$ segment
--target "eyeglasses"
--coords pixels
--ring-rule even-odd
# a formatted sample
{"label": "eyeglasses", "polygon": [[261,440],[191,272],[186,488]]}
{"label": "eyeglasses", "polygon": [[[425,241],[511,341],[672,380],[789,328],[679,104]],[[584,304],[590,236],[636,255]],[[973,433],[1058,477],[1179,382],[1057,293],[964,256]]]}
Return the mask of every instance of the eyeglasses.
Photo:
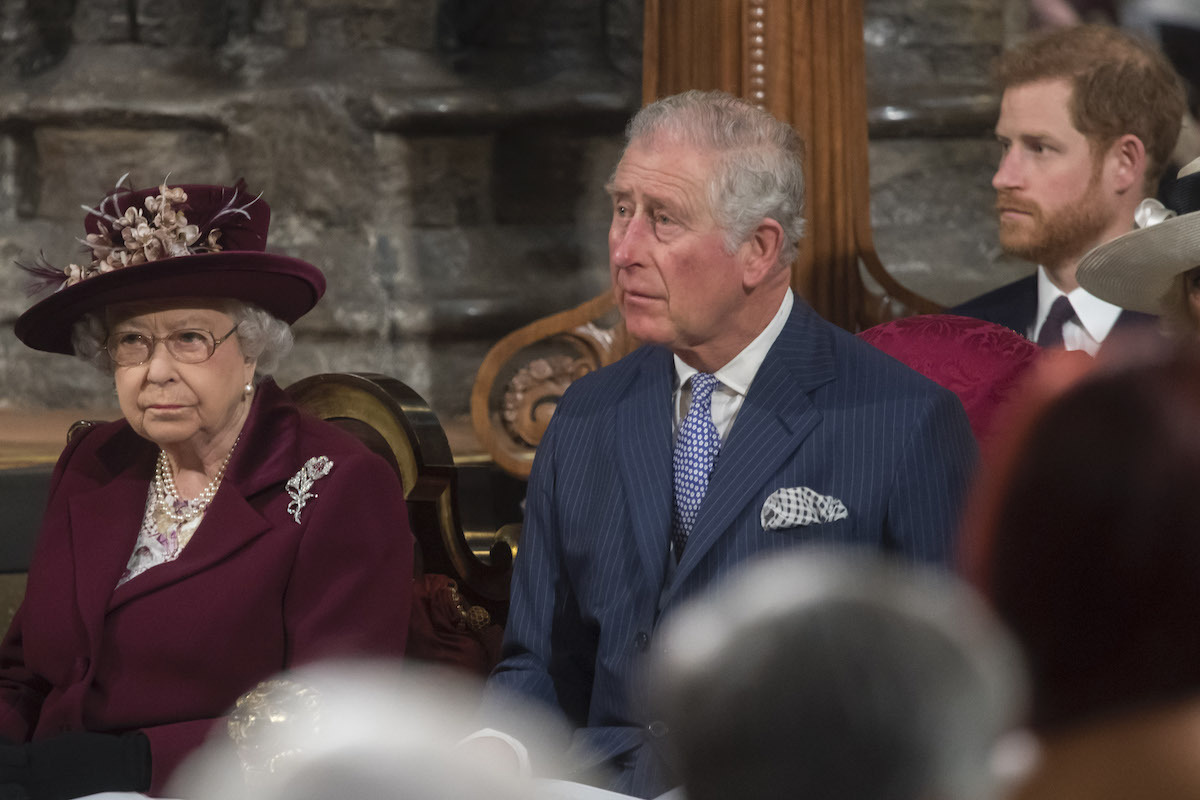
{"label": "eyeglasses", "polygon": [[134,366],[143,364],[150,360],[157,343],[162,342],[174,359],[182,363],[194,364],[206,361],[212,357],[216,348],[236,332],[238,324],[219,339],[210,331],[201,329],[184,329],[173,331],[162,338],[134,332],[119,332],[111,335],[106,339],[105,348],[115,364],[119,366]]}

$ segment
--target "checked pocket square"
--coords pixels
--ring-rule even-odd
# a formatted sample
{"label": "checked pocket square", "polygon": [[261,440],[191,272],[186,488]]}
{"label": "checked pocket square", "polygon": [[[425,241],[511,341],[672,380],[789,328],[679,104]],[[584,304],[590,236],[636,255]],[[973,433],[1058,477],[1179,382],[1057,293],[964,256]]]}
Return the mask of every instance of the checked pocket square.
{"label": "checked pocket square", "polygon": [[807,487],[802,487],[778,489],[768,497],[762,508],[761,515],[761,523],[764,530],[778,530],[818,523],[830,522],[848,517],[848,510],[838,498],[821,494]]}

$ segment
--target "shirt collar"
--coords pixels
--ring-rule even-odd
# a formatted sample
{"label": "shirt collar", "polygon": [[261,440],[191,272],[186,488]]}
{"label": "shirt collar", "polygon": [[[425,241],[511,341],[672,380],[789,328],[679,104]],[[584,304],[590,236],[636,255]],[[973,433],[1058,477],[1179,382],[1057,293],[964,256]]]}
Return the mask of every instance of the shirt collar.
{"label": "shirt collar", "polygon": [[[794,296],[792,290],[788,288],[779,308],[772,319],[760,334],[737,355],[714,373],[723,388],[740,395],[745,396],[757,372],[774,342],[782,331],[791,312],[794,302]],[[678,387],[683,386],[698,370],[685,363],[679,356],[675,354],[674,361]]]}
{"label": "shirt collar", "polygon": [[1119,306],[1114,305],[1094,296],[1081,287],[1077,287],[1069,293],[1064,293],[1054,285],[1043,267],[1039,265],[1037,274],[1038,302],[1035,329],[1040,329],[1048,314],[1052,304],[1057,297],[1064,294],[1068,297],[1079,323],[1089,336],[1097,342],[1102,342],[1110,332],[1122,310]]}

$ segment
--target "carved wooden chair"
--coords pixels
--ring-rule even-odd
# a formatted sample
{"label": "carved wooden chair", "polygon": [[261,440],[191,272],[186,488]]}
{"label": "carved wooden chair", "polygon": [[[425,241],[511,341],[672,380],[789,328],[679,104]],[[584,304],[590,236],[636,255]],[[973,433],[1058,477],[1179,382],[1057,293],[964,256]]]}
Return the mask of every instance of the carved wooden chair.
{"label": "carved wooden chair", "polygon": [[[792,288],[828,320],[854,331],[914,313],[937,313],[941,307],[900,285],[883,267],[872,241],[869,209],[867,105],[862,0],[644,0],[643,95],[644,102],[689,89],[720,89],[747,99],[796,127],[806,142],[807,229],[792,275]],[[478,371],[471,402],[472,423],[479,439],[498,465],[518,476],[527,478],[537,445],[562,391],[579,375],[613,362],[637,346],[616,318],[613,297],[606,293],[573,309],[537,321],[503,338],[489,353]]]}
{"label": "carved wooden chair", "polygon": [[458,506],[458,469],[454,463],[445,431],[422,397],[403,382],[381,374],[330,373],[308,377],[285,389],[299,406],[349,432],[391,463],[401,479],[417,549],[415,564],[413,609],[408,651],[413,657],[459,664],[482,674],[497,660],[502,628],[507,616],[509,582],[519,524],[476,533],[464,531]]}
{"label": "carved wooden chair", "polygon": [[508,579],[516,542],[508,539],[509,530],[470,534],[464,532],[458,507],[457,471],[444,428],[420,395],[398,379],[375,373],[332,373],[310,376],[286,388],[293,400],[311,413],[350,432],[393,465],[403,484],[411,524],[418,548],[417,574],[438,573],[448,575],[459,583],[465,596],[503,621],[508,599]]}
{"label": "carved wooden chair", "polygon": [[497,465],[511,474],[524,478],[528,476],[536,448],[560,397],[570,383],[584,374],[614,362],[634,348],[637,344],[627,335],[610,291],[575,308],[541,319],[506,336],[491,349],[478,371],[471,398],[471,415],[476,435]]}

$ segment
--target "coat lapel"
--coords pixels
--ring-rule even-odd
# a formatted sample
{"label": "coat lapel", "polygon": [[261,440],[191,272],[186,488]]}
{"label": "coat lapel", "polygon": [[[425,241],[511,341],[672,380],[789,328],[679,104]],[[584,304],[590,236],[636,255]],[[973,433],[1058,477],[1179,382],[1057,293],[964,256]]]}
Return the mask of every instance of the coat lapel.
{"label": "coat lapel", "polygon": [[679,586],[787,459],[791,456],[821,420],[821,415],[808,396],[811,391],[835,378],[832,335],[825,322],[797,297],[791,316],[759,369],[714,467],[706,494],[676,573],[673,588]]}
{"label": "coat lapel", "polygon": [[69,499],[70,533],[79,611],[93,646],[99,642],[104,614],[114,589],[132,554],[144,514],[155,449],[128,428],[114,437],[110,444],[123,444],[125,457],[122,469],[109,460],[105,467],[118,473],[94,489],[77,494]]}
{"label": "coat lapel", "polygon": [[671,424],[671,399],[673,392],[673,362],[669,351],[654,347],[643,360],[640,369],[618,402],[614,413],[619,469],[629,501],[632,531],[647,579],[660,586],[664,578],[668,553],[672,509]]}
{"label": "coat lapel", "polygon": [[[111,595],[111,609],[209,568],[271,529],[273,524],[256,510],[248,500],[265,491],[284,491],[283,485],[301,466],[294,417],[299,413],[272,381],[264,381],[260,386],[222,484],[191,541],[175,561],[156,566],[130,580]],[[133,547],[132,539],[123,556],[122,570]],[[141,490],[144,504],[146,488],[144,483]],[[115,577],[108,588],[115,586]]]}

